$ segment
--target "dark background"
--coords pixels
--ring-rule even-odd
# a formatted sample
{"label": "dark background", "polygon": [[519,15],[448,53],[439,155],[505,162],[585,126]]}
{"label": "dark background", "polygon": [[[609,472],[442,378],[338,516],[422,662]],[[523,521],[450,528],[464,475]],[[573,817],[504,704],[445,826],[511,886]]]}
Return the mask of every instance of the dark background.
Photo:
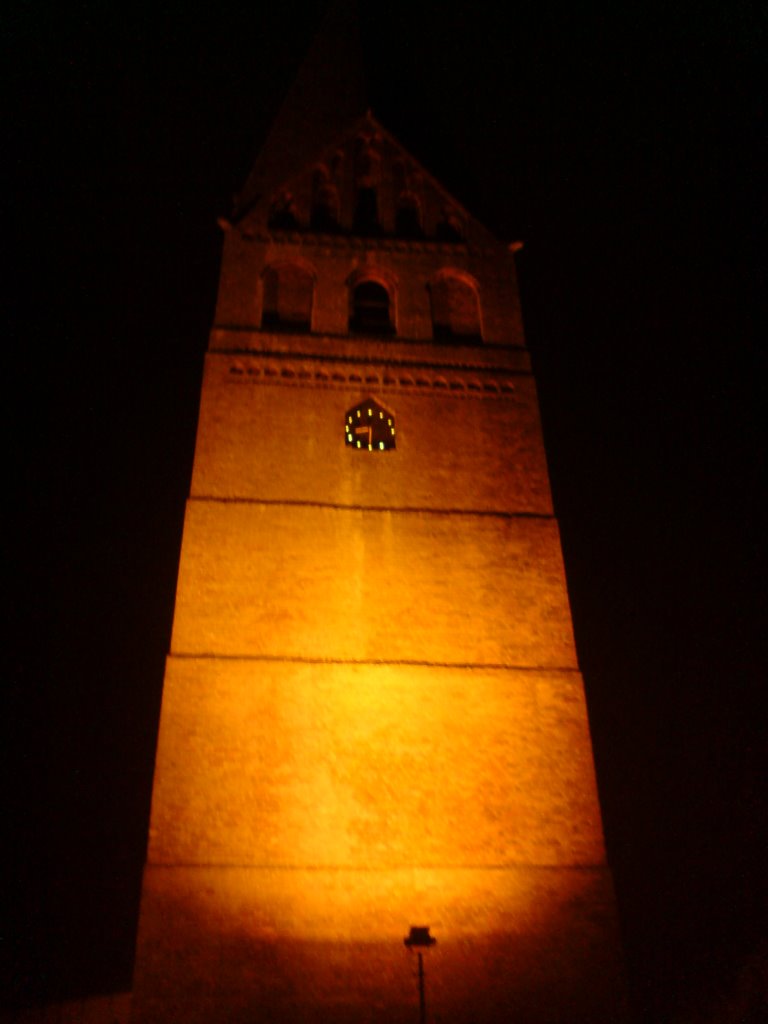
{"label": "dark background", "polygon": [[[767,844],[765,447],[766,355],[756,319],[765,278],[763,122],[766,19],[758,4],[512,6],[433,3],[363,7],[374,112],[500,239],[525,241],[519,261],[528,339],[538,377],[556,508],[560,518],[580,659],[585,675],[610,859],[614,869],[633,993],[642,1021],[692,1020],[696,1006],[719,1021],[741,1001],[757,1021],[756,968],[766,964]],[[184,502],[189,483],[202,359],[213,312],[220,241],[215,217],[226,215],[322,14],[323,3],[175,5],[162,9],[88,1],[65,6],[15,2],[0,16],[10,105],[5,151],[7,325],[3,344],[9,522],[2,535],[11,567],[3,712],[6,852],[0,982],[9,1006],[129,986],[164,658],[168,645]]]}

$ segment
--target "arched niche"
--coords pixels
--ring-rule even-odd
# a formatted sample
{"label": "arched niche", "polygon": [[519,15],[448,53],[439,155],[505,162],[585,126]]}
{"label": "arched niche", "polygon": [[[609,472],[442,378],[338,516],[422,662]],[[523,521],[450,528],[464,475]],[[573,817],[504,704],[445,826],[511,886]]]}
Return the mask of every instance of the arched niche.
{"label": "arched niche", "polygon": [[480,308],[476,284],[466,277],[449,271],[440,274],[430,283],[430,292],[433,326],[434,340],[464,343],[476,343],[482,340]]}
{"label": "arched niche", "polygon": [[290,263],[268,265],[263,272],[263,302],[262,327],[273,330],[310,330],[314,295],[314,276],[310,270],[298,264]]}

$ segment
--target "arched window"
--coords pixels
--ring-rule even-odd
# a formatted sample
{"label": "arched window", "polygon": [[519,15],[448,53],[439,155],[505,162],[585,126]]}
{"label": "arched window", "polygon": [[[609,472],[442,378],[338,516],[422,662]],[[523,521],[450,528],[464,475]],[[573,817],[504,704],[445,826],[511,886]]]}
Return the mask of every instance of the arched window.
{"label": "arched window", "polygon": [[377,188],[380,169],[380,157],[370,140],[359,137],[356,141],[355,162],[354,167],[356,192],[353,225],[355,233],[367,236],[375,236],[381,233],[379,221]]}
{"label": "arched window", "polygon": [[319,168],[314,172],[312,187],[312,203],[310,221],[311,230],[326,233],[335,233],[338,229],[338,196],[336,190],[330,182],[327,171],[323,168]]}
{"label": "arched window", "polygon": [[442,218],[437,224],[436,229],[436,236],[438,240],[449,242],[459,242],[463,241],[463,232],[461,223],[458,217],[449,210],[444,210]]}
{"label": "arched window", "polygon": [[338,197],[336,191],[332,186],[324,185],[316,191],[313,200],[311,216],[311,230],[329,234],[335,233],[339,231],[338,212]]}
{"label": "arched window", "polygon": [[401,193],[398,199],[396,209],[395,231],[398,236],[411,239],[423,237],[420,206],[417,198],[411,193]]}
{"label": "arched window", "polygon": [[350,330],[357,332],[375,334],[391,334],[394,330],[390,310],[390,296],[388,290],[379,282],[372,280],[364,280],[354,286],[352,294],[352,307],[350,319]]}
{"label": "arched window", "polygon": [[367,186],[374,187],[378,183],[380,170],[380,157],[373,141],[360,136],[356,141],[354,163],[355,183],[359,186]]}
{"label": "arched window", "polygon": [[287,264],[265,268],[263,278],[264,299],[263,306],[262,326],[274,330],[310,330],[314,284],[313,278],[310,272],[303,268],[295,265]]}
{"label": "arched window", "polygon": [[378,215],[378,202],[376,187],[362,186],[357,189],[353,226],[356,234],[367,236],[377,236],[381,231]]}
{"label": "arched window", "polygon": [[268,221],[268,227],[273,229],[284,230],[295,230],[298,226],[298,220],[296,214],[295,204],[292,196],[288,193],[283,192],[272,201]]}
{"label": "arched window", "polygon": [[431,297],[434,339],[443,341],[476,342],[481,340],[481,331],[478,299],[475,289],[471,284],[456,276],[446,274],[438,277],[431,285]]}

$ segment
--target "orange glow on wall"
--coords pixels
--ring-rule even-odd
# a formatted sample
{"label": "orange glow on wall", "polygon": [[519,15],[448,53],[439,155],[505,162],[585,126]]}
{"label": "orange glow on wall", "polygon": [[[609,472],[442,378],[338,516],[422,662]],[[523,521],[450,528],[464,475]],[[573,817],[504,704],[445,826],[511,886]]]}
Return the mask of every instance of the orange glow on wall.
{"label": "orange glow on wall", "polygon": [[[171,649],[165,679],[133,1003],[137,1024],[416,1021],[418,991],[403,940],[412,925],[428,925],[438,941],[427,966],[432,1018],[455,1024],[620,1020],[623,1002],[615,907],[605,855],[582,682],[576,659],[557,523],[553,516],[534,384],[522,339],[512,256],[467,216],[461,250],[441,242],[392,245],[282,233],[269,225],[269,195],[227,236],[217,321],[206,363],[192,489],[186,515]],[[471,334],[433,335],[429,282],[470,279],[479,306]],[[397,333],[347,335],[351,286],[363,277],[386,280]],[[274,321],[276,283],[265,268],[301,266],[302,319]],[[345,429],[369,408],[398,431],[396,448],[360,450]],[[369,116],[364,125],[382,180],[413,160]],[[428,235],[449,204],[438,185],[425,183],[418,203]],[[338,195],[339,232],[352,231],[353,201],[341,179],[331,182]],[[302,196],[316,193],[311,177],[286,184],[300,226]],[[338,142],[339,159],[354,159],[356,130]],[[383,188],[378,209],[384,225],[397,222]]]}
{"label": "orange glow on wall", "polygon": [[[580,680],[577,673],[406,665],[314,664],[267,661],[176,658],[168,663],[164,726],[158,753],[150,854],[153,862],[268,864],[277,866],[394,867],[416,863],[420,865],[495,866],[526,863],[549,866],[602,863],[603,849]],[[536,723],[535,743],[527,734]]]}

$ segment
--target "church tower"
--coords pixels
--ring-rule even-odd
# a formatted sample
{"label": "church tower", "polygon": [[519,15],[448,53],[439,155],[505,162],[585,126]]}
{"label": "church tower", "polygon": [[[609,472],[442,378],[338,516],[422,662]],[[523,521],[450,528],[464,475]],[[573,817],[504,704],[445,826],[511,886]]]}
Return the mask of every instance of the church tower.
{"label": "church tower", "polygon": [[[610,872],[606,864],[582,680],[578,671],[556,519],[553,514],[534,382],[523,337],[513,254],[467,212],[358,100],[351,60],[326,53],[345,36],[331,19],[288,99],[226,227],[219,297],[205,368],[192,485],[186,513],[172,640],[165,679],[134,989],[135,1024],[357,1024],[431,1021],[455,1024],[593,1024],[624,1019],[618,933]],[[412,928],[418,944],[429,927],[434,947],[403,945]]]}

